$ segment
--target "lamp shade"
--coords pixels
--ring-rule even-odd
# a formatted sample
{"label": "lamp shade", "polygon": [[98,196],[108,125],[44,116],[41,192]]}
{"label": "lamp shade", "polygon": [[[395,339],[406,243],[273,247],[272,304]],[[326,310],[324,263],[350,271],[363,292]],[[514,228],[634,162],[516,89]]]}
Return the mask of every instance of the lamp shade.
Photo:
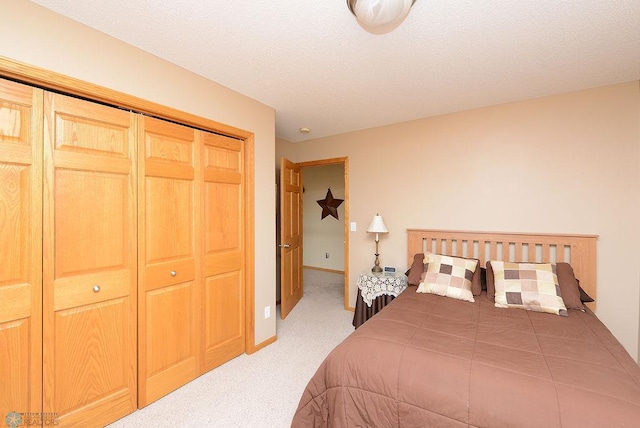
{"label": "lamp shade", "polygon": [[357,19],[363,26],[372,28],[383,27],[392,27],[404,20],[408,14],[415,0],[347,0],[348,6]]}
{"label": "lamp shade", "polygon": [[388,231],[385,225],[382,217],[378,214],[376,214],[373,218],[371,223],[367,229],[366,231],[369,233],[388,233]]}

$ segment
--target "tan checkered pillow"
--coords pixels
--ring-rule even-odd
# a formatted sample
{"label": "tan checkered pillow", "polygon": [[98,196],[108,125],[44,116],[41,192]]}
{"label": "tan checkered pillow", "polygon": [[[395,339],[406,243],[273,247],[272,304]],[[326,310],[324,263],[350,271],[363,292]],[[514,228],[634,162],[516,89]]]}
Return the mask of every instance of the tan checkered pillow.
{"label": "tan checkered pillow", "polygon": [[428,264],[428,268],[422,275],[422,280],[418,287],[417,292],[422,293],[429,293],[467,301],[474,302],[473,295],[471,289],[471,282],[474,273],[477,267],[478,261],[461,258],[430,253],[425,253],[424,263]]}
{"label": "tan checkered pillow", "polygon": [[505,308],[512,307],[567,316],[567,310],[563,301],[558,283],[555,264],[521,263],[514,263],[498,261],[490,261],[493,270],[495,286],[495,306]]}

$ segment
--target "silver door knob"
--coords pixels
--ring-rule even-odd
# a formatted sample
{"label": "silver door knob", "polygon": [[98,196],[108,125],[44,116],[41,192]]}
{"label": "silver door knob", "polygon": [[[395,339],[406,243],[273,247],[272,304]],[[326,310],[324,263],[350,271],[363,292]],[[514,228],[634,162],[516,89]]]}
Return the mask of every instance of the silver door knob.
{"label": "silver door knob", "polygon": [[282,245],[283,244],[279,245],[281,248],[290,248],[290,245],[288,244],[284,244]]}
{"label": "silver door knob", "polygon": [[174,277],[177,275],[177,272],[175,271],[171,271],[170,274],[173,278]]}
{"label": "silver door knob", "polygon": [[94,285],[93,287],[93,291],[97,293],[98,292],[100,291],[100,286],[98,285]]}

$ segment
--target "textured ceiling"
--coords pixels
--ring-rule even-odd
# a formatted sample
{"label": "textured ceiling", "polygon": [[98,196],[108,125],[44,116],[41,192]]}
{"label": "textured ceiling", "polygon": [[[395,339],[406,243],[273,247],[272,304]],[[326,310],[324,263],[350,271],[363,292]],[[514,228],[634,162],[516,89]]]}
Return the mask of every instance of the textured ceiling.
{"label": "textured ceiling", "polygon": [[[276,136],[294,142],[467,109],[640,79],[640,1],[636,0],[484,0],[417,0],[406,20],[395,31],[382,35],[369,34],[362,29],[348,10],[346,0],[34,0],[39,4],[174,63],[276,109]],[[300,134],[300,127],[311,128],[310,134]]]}

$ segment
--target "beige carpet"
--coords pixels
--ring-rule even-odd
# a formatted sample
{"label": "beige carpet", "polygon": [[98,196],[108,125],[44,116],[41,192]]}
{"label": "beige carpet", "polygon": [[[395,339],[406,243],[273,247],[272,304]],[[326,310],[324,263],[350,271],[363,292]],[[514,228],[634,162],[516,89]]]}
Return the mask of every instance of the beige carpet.
{"label": "beige carpet", "polygon": [[116,422],[108,427],[260,427],[279,428],[289,427],[303,389],[319,365],[330,350],[354,330],[351,324],[354,313],[343,309],[343,275],[305,269],[304,276],[305,291],[303,298],[285,320],[280,320],[279,306],[276,312],[278,341],[252,355],[244,354],[211,371],[146,407]]}

